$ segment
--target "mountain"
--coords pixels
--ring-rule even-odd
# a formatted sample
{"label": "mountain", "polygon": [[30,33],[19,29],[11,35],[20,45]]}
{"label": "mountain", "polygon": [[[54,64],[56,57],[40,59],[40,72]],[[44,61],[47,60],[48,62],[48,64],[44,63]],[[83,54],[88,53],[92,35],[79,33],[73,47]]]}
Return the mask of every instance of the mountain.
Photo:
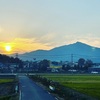
{"label": "mountain", "polygon": [[80,42],[76,42],[76,43],[71,44],[58,47],[54,48],[50,50],[38,50],[27,53],[21,54],[20,53],[19,58],[21,58],[23,60],[29,60],[34,61],[35,59],[38,60],[48,59],[54,61],[71,61],[71,60],[73,56],[73,61],[76,61],[80,58],[89,59],[93,61],[94,62],[100,62],[100,48],[94,47]]}

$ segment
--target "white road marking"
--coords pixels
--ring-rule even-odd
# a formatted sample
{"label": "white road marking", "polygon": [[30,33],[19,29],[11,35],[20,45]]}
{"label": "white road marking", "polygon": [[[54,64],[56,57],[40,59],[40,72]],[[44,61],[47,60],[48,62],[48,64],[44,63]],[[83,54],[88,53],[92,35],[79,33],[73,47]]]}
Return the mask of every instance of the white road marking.
{"label": "white road marking", "polygon": [[50,94],[50,92],[47,93]]}
{"label": "white road marking", "polygon": [[21,100],[21,89],[20,91],[19,100]]}
{"label": "white road marking", "polygon": [[57,100],[58,100],[56,97],[54,98]]}

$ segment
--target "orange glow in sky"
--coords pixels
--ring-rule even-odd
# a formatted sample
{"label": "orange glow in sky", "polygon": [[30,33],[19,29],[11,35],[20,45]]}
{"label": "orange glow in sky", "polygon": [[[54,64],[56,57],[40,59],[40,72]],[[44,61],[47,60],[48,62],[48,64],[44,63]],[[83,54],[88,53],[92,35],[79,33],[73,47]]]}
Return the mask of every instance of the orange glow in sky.
{"label": "orange glow in sky", "polygon": [[33,41],[35,40],[27,39],[18,38],[8,43],[6,42],[0,42],[0,49],[1,47],[0,52],[2,54],[13,54],[17,53],[21,54],[26,52],[30,52],[35,50],[40,49],[48,50],[52,48],[51,45],[49,48],[48,44],[36,43]]}

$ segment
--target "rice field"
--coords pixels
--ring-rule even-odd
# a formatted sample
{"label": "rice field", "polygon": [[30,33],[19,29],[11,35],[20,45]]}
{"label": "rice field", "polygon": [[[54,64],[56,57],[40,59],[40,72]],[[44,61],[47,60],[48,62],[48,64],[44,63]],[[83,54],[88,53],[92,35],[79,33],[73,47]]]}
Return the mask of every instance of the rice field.
{"label": "rice field", "polygon": [[15,87],[16,83],[15,76],[13,75],[0,75],[0,100],[18,100],[17,97],[18,99],[18,94],[15,94]]}
{"label": "rice field", "polygon": [[4,83],[13,82],[15,80],[13,79],[0,79],[0,83]]}
{"label": "rice field", "polygon": [[15,76],[13,75],[0,75],[0,83],[4,83],[13,82],[15,80]]}
{"label": "rice field", "polygon": [[72,75],[68,74],[42,74],[41,76],[45,77],[51,80],[58,82],[63,85],[63,86],[68,87],[82,93],[98,99],[100,100],[100,75],[92,74],[85,74],[87,75],[83,74],[81,74],[75,75],[77,74],[70,74]]}

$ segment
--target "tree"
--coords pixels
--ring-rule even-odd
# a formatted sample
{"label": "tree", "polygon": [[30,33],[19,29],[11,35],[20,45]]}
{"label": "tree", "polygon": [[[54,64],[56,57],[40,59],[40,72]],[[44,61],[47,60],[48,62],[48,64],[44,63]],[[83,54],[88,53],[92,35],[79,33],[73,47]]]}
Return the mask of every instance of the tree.
{"label": "tree", "polygon": [[54,65],[58,65],[59,63],[56,61],[52,61],[53,66]]}
{"label": "tree", "polygon": [[0,53],[0,62],[5,64],[16,63],[18,66],[19,64],[21,68],[22,66],[22,60],[21,60],[18,58],[10,57],[6,55],[1,55]]}
{"label": "tree", "polygon": [[50,61],[45,59],[43,60],[39,63],[39,71],[45,72],[47,69],[47,67],[50,67]]}
{"label": "tree", "polygon": [[34,71],[37,71],[39,67],[39,65],[37,61],[33,62],[33,67]]}
{"label": "tree", "polygon": [[86,60],[85,66],[85,70],[88,70],[89,67],[92,67],[93,63],[92,61],[88,59],[89,60]]}
{"label": "tree", "polygon": [[83,69],[85,64],[85,59],[84,58],[80,58],[78,61],[78,65],[80,69]]}

